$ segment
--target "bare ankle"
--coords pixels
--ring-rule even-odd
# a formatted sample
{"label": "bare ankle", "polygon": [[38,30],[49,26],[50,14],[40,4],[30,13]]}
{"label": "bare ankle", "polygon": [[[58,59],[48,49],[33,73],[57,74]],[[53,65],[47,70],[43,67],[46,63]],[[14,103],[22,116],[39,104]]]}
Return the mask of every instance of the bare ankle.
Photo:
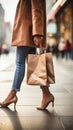
{"label": "bare ankle", "polygon": [[14,95],[16,95],[16,91],[15,90],[11,90],[11,92],[10,93]]}

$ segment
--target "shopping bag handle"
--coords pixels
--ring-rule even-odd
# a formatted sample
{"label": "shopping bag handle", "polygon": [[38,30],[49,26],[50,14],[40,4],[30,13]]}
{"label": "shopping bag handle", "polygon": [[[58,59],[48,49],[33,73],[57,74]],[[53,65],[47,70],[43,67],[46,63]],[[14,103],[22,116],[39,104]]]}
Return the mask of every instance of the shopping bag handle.
{"label": "shopping bag handle", "polygon": [[46,47],[45,50],[42,46],[42,45],[41,43],[39,48],[36,48],[36,54],[41,54],[46,53]]}

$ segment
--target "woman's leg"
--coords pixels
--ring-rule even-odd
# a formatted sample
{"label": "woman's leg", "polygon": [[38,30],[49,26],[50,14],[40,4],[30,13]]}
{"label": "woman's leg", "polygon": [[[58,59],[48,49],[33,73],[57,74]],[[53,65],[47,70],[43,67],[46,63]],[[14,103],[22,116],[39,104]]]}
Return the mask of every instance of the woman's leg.
{"label": "woman's leg", "polygon": [[12,88],[12,90],[19,91],[20,91],[21,84],[23,80],[25,72],[25,62],[28,52],[29,48],[27,47],[17,47],[16,60],[16,69],[14,78]]}
{"label": "woman's leg", "polygon": [[17,96],[15,99],[14,97],[16,96],[16,92],[20,90],[21,84],[23,80],[25,72],[25,61],[28,54],[29,53],[34,53],[35,48],[34,50],[34,48],[26,47],[20,46],[22,47],[17,47],[16,63],[16,69],[14,78],[13,82],[12,89],[6,99],[1,103],[0,104],[2,106],[7,106],[8,104],[9,102],[10,104],[10,99],[12,102],[12,99],[17,100]]}
{"label": "woman's leg", "polygon": [[17,50],[16,63],[16,69],[13,83],[12,88],[12,90],[19,91],[20,91],[21,84],[23,80],[25,73],[25,61],[27,57],[28,54],[30,53],[34,53],[34,48],[26,47],[18,47]]}
{"label": "woman's leg", "polygon": [[41,105],[37,107],[38,110],[42,110],[46,109],[46,107],[50,104],[48,103],[52,103],[52,106],[54,106],[54,97],[52,93],[51,93],[49,88],[51,87],[49,86],[42,86],[40,87],[42,91],[42,98]]}

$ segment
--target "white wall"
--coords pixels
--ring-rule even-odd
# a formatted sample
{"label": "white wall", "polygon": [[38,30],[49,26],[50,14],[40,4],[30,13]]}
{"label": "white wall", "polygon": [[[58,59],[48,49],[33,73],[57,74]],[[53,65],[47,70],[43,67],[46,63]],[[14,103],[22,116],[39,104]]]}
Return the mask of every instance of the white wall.
{"label": "white wall", "polygon": [[0,2],[5,10],[5,21],[10,21],[12,24],[13,25],[14,18],[15,16],[15,12],[18,1],[19,0],[0,0]]}

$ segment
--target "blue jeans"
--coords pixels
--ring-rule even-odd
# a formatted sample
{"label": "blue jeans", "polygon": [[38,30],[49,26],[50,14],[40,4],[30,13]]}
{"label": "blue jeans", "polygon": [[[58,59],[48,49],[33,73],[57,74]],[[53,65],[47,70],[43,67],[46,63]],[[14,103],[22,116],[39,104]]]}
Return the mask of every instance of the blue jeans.
{"label": "blue jeans", "polygon": [[16,69],[13,83],[12,88],[12,90],[19,91],[20,91],[21,84],[23,80],[25,73],[25,62],[28,54],[34,54],[35,52],[35,48],[33,48],[25,46],[19,46],[21,47],[17,47],[16,60]]}

